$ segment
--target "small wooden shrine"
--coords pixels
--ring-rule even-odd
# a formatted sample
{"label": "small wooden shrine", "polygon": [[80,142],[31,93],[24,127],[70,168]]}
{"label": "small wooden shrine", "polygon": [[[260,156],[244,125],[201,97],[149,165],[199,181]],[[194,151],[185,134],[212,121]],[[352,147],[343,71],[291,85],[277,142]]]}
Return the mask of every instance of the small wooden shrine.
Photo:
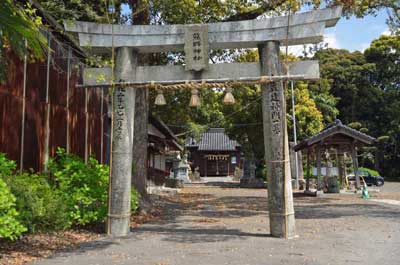
{"label": "small wooden shrine", "polygon": [[356,130],[342,124],[341,120],[336,120],[335,122],[329,125],[320,132],[304,140],[294,147],[294,151],[306,150],[307,157],[306,178],[306,190],[310,190],[310,169],[311,157],[315,158],[317,170],[317,190],[323,190],[324,183],[321,176],[321,158],[324,153],[334,152],[337,156],[337,160],[339,179],[343,180],[345,178],[344,165],[344,153],[350,153],[353,162],[356,181],[356,188],[360,188],[360,180],[358,174],[358,169],[357,150],[366,145],[374,144],[375,138]]}

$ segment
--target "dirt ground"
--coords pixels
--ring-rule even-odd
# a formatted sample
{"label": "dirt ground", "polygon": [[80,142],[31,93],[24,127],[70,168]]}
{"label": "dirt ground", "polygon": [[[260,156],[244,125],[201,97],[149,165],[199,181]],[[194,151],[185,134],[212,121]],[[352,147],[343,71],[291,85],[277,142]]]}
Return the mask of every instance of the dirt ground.
{"label": "dirt ground", "polygon": [[111,264],[176,265],[190,264],[203,265],[236,264],[240,265],[253,264],[325,264],[377,264],[381,265],[400,264],[400,205],[388,204],[385,200],[400,201],[400,183],[386,183],[379,193],[370,193],[374,201],[361,199],[359,194],[326,194],[321,197],[295,197],[296,224],[297,238],[290,240],[279,239],[270,237],[267,206],[267,191],[260,189],[241,189],[233,187],[224,188],[216,187],[193,187],[183,189],[180,194],[163,198],[158,202],[165,210],[160,219],[151,221],[132,230],[131,235],[124,239],[112,240],[106,238],[85,244],[76,250],[60,253],[51,258],[40,261],[36,264]]}

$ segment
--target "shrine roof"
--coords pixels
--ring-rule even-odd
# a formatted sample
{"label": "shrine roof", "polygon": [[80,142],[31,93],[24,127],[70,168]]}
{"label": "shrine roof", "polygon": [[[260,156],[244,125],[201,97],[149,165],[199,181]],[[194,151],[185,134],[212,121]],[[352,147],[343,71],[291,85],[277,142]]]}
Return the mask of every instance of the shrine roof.
{"label": "shrine roof", "polygon": [[150,125],[148,128],[148,134],[151,135],[158,137],[158,138],[167,140],[170,145],[171,145],[178,150],[183,151],[183,147],[182,146],[178,144],[178,140],[177,138],[167,125],[160,119],[151,115],[149,117],[149,121]]}
{"label": "shrine roof", "polygon": [[236,151],[240,145],[236,140],[231,140],[225,132],[225,128],[210,128],[206,133],[202,133],[200,141],[196,142],[194,138],[188,138],[186,141],[186,147],[197,147],[199,151]]}
{"label": "shrine roof", "polygon": [[372,144],[376,139],[368,135],[357,130],[351,128],[342,124],[341,120],[337,120],[330,124],[324,129],[318,133],[302,141],[294,147],[294,150],[297,151],[307,148],[320,143],[327,143],[339,145],[344,143],[343,140],[339,141],[333,138],[335,136],[341,135],[346,137],[347,143],[352,144],[350,143],[355,143],[363,145],[368,145]]}

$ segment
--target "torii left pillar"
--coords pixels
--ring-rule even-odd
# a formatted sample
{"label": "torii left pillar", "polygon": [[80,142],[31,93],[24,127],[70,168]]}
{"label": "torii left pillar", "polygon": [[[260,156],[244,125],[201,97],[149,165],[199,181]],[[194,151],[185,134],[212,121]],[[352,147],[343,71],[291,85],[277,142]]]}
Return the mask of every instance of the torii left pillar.
{"label": "torii left pillar", "polygon": [[[122,237],[127,235],[130,230],[131,189],[132,167],[132,150],[134,130],[135,94],[135,88],[116,87],[113,92],[113,115],[112,121],[113,125],[112,136],[112,144],[110,177],[108,214],[107,225],[107,234],[116,237]],[[122,47],[117,49],[115,71],[114,75],[117,82],[123,82],[135,78],[132,74],[136,70],[138,54],[134,49],[127,47]]]}

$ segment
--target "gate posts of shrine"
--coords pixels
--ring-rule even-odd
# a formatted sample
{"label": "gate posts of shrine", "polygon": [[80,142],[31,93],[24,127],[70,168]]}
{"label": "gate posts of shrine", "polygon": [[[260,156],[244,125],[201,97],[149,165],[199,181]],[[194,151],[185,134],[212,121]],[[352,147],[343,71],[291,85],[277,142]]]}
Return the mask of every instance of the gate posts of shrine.
{"label": "gate posts of shrine", "polygon": [[[122,87],[117,86],[113,92],[113,106],[111,156],[111,177],[109,187],[109,206],[107,222],[107,233],[117,237],[128,235],[130,229],[131,189],[133,137],[134,133],[135,95],[136,90],[134,88]],[[133,48],[127,47],[121,47],[116,50],[116,56],[115,79],[121,82],[129,80],[134,72],[137,65],[138,54]]]}
{"label": "gate posts of shrine", "polygon": [[[317,61],[300,61],[287,65],[290,75],[282,72],[282,67],[279,57],[279,43],[284,40],[287,45],[295,45],[319,42],[323,40],[324,28],[333,27],[340,18],[342,9],[339,5],[334,7],[297,14],[290,17],[278,17],[247,21],[215,23],[200,26],[188,25],[141,25],[137,26],[100,24],[84,22],[64,23],[66,31],[78,33],[81,46],[89,46],[101,54],[107,53],[110,47],[118,47],[115,73],[116,83],[112,78],[112,70],[108,68],[90,68],[84,71],[84,87],[117,86],[114,92],[112,155],[108,224],[107,233],[114,236],[125,236],[129,231],[131,170],[132,170],[132,145],[134,126],[135,89],[121,86],[155,85],[153,84],[165,85],[189,83],[217,82],[263,80],[269,79],[268,84],[262,83],[262,98],[265,150],[265,156],[267,167],[269,212],[271,234],[276,237],[294,238],[294,217],[286,120],[286,108],[283,84],[284,79],[314,80],[319,78],[319,67]],[[148,53],[186,50],[188,44],[197,58],[208,58],[208,47],[213,49],[252,48],[258,47],[260,55],[260,63],[241,63],[213,64],[198,68],[188,68],[196,71],[190,71],[184,66],[137,66],[137,53]],[[203,36],[204,43],[187,43],[187,34],[198,37]],[[206,59],[203,63],[209,64]],[[196,44],[200,44],[201,50]]]}

